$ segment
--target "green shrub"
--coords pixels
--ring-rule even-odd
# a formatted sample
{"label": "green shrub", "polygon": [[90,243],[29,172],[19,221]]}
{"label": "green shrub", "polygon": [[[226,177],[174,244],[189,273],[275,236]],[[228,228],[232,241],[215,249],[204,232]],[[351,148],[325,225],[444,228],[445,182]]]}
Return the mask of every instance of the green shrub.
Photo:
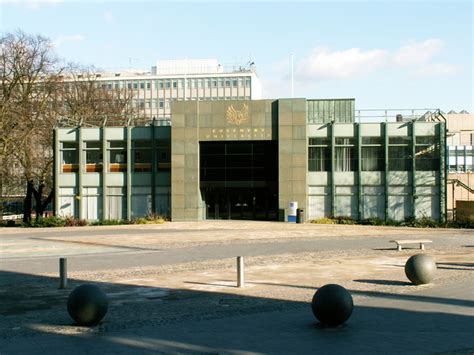
{"label": "green shrub", "polygon": [[420,228],[474,228],[474,222],[464,221],[456,221],[438,222],[428,217],[423,217],[418,219],[412,218],[408,218],[402,222],[391,220],[386,221],[379,218],[370,218],[360,221],[354,220],[348,217],[340,216],[339,217],[329,218],[326,217],[312,220],[309,222],[317,224],[356,224],[378,226],[402,226]]}
{"label": "green shrub", "polygon": [[103,220],[98,220],[91,223],[90,224],[90,225],[95,226],[101,226],[119,225],[130,224],[130,222],[125,220],[117,219],[107,219]]}
{"label": "green shrub", "polygon": [[458,228],[473,229],[474,227],[474,221],[464,221],[450,220],[452,221],[447,221],[443,226],[443,227],[450,228]]}
{"label": "green shrub", "polygon": [[138,218],[131,221],[133,225],[134,224],[147,224],[148,222],[148,220],[146,218],[142,217],[140,218]]}
{"label": "green shrub", "polygon": [[166,221],[166,217],[156,214],[149,214],[146,216],[146,220],[150,223],[161,224],[165,222]]}
{"label": "green shrub", "polygon": [[65,218],[65,226],[71,227],[74,226],[87,226],[88,224],[88,222],[86,220],[82,219],[76,219],[70,216],[69,216]]}
{"label": "green shrub", "polygon": [[28,224],[23,224],[24,227],[42,228],[45,227],[64,227],[66,224],[66,220],[63,218],[55,216],[50,216],[52,217],[41,217],[37,220],[33,220]]}
{"label": "green shrub", "polygon": [[311,220],[311,223],[318,224],[336,224],[336,223],[333,219],[325,217],[322,218]]}
{"label": "green shrub", "polygon": [[365,225],[382,226],[386,225],[386,221],[379,218],[373,217],[371,218],[365,219],[361,221],[360,220],[360,224]]}
{"label": "green shrub", "polygon": [[400,224],[403,226],[413,227],[420,228],[436,228],[440,226],[440,222],[438,222],[428,217],[424,217],[416,219],[417,218],[410,217],[405,220],[405,221]]}
{"label": "green shrub", "polygon": [[332,219],[338,224],[348,224],[350,225],[355,224],[358,222],[350,217],[346,216],[337,216]]}

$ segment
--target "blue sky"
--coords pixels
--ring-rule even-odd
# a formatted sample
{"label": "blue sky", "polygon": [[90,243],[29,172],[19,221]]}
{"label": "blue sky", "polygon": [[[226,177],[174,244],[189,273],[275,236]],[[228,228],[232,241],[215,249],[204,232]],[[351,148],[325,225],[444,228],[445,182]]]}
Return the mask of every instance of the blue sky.
{"label": "blue sky", "polygon": [[455,1],[309,2],[250,2],[185,2],[91,1],[73,2],[57,0],[41,1],[0,1],[0,25],[2,34],[20,29],[28,33],[44,35],[54,41],[57,54],[65,60],[106,69],[114,69],[131,67],[149,69],[157,59],[216,58],[225,64],[254,61],[263,84],[264,98],[290,97],[290,53],[294,55],[295,97],[320,98],[355,97],[357,108],[435,108],[473,111],[473,1]]}

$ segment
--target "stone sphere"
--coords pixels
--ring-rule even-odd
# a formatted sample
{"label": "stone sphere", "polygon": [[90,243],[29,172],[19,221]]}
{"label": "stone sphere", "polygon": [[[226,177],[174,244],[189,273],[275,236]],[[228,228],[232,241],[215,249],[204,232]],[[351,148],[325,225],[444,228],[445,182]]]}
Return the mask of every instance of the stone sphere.
{"label": "stone sphere", "polygon": [[351,316],[353,309],[353,300],[351,294],[342,286],[335,284],[327,284],[317,290],[313,297],[311,306],[314,315],[323,325],[330,326],[337,326],[343,324]]}
{"label": "stone sphere", "polygon": [[433,258],[429,255],[425,254],[417,254],[410,257],[407,261],[405,265],[405,273],[407,277],[413,284],[417,285],[426,284],[430,283],[433,279],[435,275],[437,267],[435,262]]}
{"label": "stone sphere", "polygon": [[78,325],[85,325],[85,326],[97,324],[106,314],[108,309],[108,300],[106,295],[100,288],[95,285],[89,284],[84,284],[77,287],[70,293],[67,305],[68,313]]}

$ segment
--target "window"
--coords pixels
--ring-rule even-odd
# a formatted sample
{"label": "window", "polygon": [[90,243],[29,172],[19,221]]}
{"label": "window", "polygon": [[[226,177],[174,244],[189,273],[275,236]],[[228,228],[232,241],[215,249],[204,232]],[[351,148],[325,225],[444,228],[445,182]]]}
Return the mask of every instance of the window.
{"label": "window", "polygon": [[62,173],[71,173],[78,172],[78,146],[77,142],[61,142],[61,151]]}
{"label": "window", "polygon": [[245,86],[249,88],[251,87],[251,79],[246,79],[245,82]]}
{"label": "window", "polygon": [[176,89],[178,85],[176,80],[174,80],[173,79],[172,84],[173,89]]}
{"label": "window", "polygon": [[130,91],[132,88],[132,83],[130,82],[127,83],[127,87]]}
{"label": "window", "polygon": [[471,172],[474,170],[474,148],[472,147],[466,147],[466,154],[465,163],[466,171]]}
{"label": "window", "polygon": [[138,89],[138,82],[133,82],[133,89]]}
{"label": "window", "polygon": [[167,140],[160,140],[156,142],[157,148],[157,167],[158,171],[170,171],[171,167],[171,141]]}
{"label": "window", "polygon": [[355,156],[355,138],[351,137],[335,137],[335,165],[334,170],[342,172],[357,171],[357,160]]}
{"label": "window", "polygon": [[168,89],[171,88],[171,84],[170,80],[166,80],[165,82],[165,86],[167,90]]}
{"label": "window", "polygon": [[230,87],[231,85],[231,80],[230,79],[226,79],[225,82],[225,87]]}
{"label": "window", "polygon": [[109,168],[109,172],[125,172],[127,167],[127,162],[126,157],[127,159],[126,148],[126,141],[108,141]]}
{"label": "window", "polygon": [[164,107],[164,99],[159,99],[158,101],[159,105],[158,105],[160,109],[163,109]]}
{"label": "window", "polygon": [[214,78],[211,82],[211,87],[213,88],[217,88],[217,80],[215,79]]}
{"label": "window", "polygon": [[100,141],[84,141],[85,161],[85,172],[102,172],[103,162],[102,145]]}
{"label": "window", "polygon": [[382,137],[362,137],[361,158],[361,171],[384,171],[384,156],[383,141]]}
{"label": "window", "polygon": [[140,89],[145,89],[145,83],[144,82],[140,82]]}
{"label": "window", "polygon": [[411,148],[411,137],[407,136],[396,136],[392,137],[389,137],[389,158],[388,156],[389,164],[389,170],[394,171],[411,171],[412,169],[411,161],[412,157]]}
{"label": "window", "polygon": [[164,84],[163,80],[159,80],[158,82],[159,84],[159,88],[162,89],[164,88]]}
{"label": "window", "polygon": [[151,141],[147,140],[138,140],[133,142],[132,146],[133,148],[132,154],[133,160],[133,170],[136,172],[150,172],[151,170],[152,157],[151,156]]}
{"label": "window", "polygon": [[331,171],[331,152],[329,146],[329,139],[326,137],[315,137],[309,138],[308,157],[308,171]]}
{"label": "window", "polygon": [[417,136],[415,140],[416,144],[415,147],[415,166],[416,170],[423,171],[438,171],[440,162],[439,161],[439,145],[436,140],[436,136]]}
{"label": "window", "polygon": [[148,90],[152,89],[151,88],[151,81],[147,81],[146,84],[147,91]]}
{"label": "window", "polygon": [[232,82],[232,87],[237,87],[238,85],[238,80],[237,79],[233,79]]}

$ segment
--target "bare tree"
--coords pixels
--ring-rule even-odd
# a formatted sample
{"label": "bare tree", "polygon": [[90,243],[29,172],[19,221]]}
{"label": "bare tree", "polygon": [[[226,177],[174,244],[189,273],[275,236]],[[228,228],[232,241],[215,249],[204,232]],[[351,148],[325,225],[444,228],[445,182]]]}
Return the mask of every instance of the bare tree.
{"label": "bare tree", "polygon": [[132,113],[131,102],[131,93],[124,89],[104,87],[98,79],[94,68],[82,68],[77,65],[62,65],[55,55],[51,41],[41,36],[32,36],[19,31],[3,35],[0,39],[1,50],[0,57],[0,153],[0,196],[2,192],[2,182],[13,177],[14,171],[5,165],[15,161],[19,166],[18,170],[26,186],[26,196],[24,200],[24,222],[31,221],[32,197],[35,199],[36,217],[42,216],[46,207],[51,201],[54,193],[52,183],[52,167],[53,163],[52,132],[55,125],[60,122],[69,126],[94,125],[126,125],[128,116]]}
{"label": "bare tree", "polygon": [[[30,36],[21,31],[14,33],[8,33],[0,38],[1,51],[0,56],[0,156],[3,161],[18,161],[24,178],[27,182],[24,216],[27,223],[31,215],[31,195],[38,195],[38,190],[34,186],[50,179],[50,169],[52,162],[52,153],[45,154],[51,146],[51,130],[57,117],[58,98],[57,94],[62,70],[57,59],[52,50],[51,41],[41,36]],[[49,184],[49,194],[47,201],[52,199],[53,190]]]}
{"label": "bare tree", "polygon": [[131,104],[132,100],[132,93],[124,88],[120,88],[99,80],[100,76],[96,68],[92,67],[85,68],[74,64],[69,64],[65,72],[63,89],[61,95],[63,102],[63,106],[62,123],[68,125],[103,126],[124,126],[130,123],[130,117],[134,117],[134,109]]}

